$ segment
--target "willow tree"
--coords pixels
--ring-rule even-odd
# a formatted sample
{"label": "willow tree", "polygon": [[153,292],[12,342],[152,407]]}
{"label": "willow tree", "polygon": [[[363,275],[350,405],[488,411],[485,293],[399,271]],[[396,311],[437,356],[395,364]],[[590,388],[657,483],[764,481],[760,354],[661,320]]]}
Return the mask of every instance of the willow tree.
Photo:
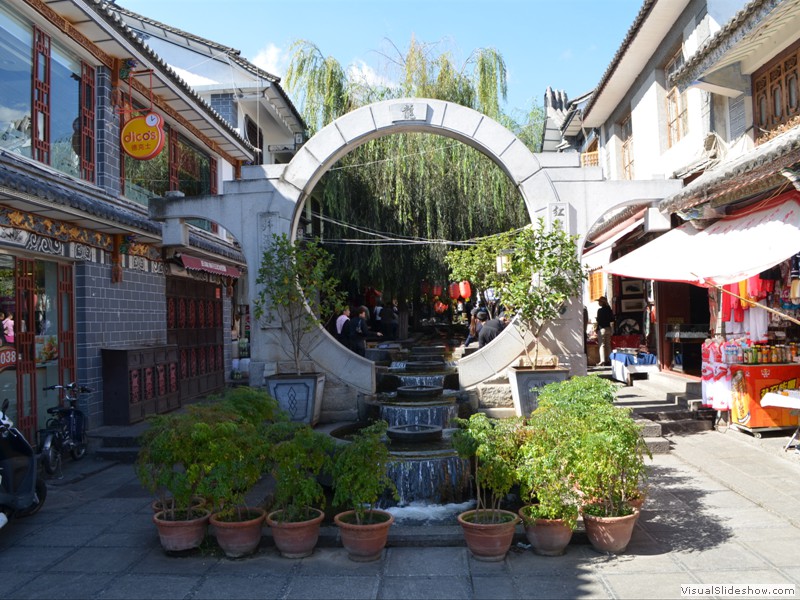
{"label": "willow tree", "polygon": [[[446,283],[448,271],[444,258],[448,250],[473,239],[525,225],[530,221],[521,195],[502,170],[489,157],[458,141],[433,134],[405,133],[386,136],[367,142],[340,160],[322,179],[313,194],[315,206],[325,218],[323,240],[336,257],[336,270],[353,292],[372,284],[388,295],[411,299],[416,293],[415,284],[423,280]],[[502,112],[501,101],[506,99],[507,85],[505,64],[499,52],[493,48],[476,50],[458,67],[450,53],[435,53],[434,47],[412,40],[405,54],[392,45],[393,53],[384,55],[395,71],[387,84],[370,83],[351,69],[344,69],[334,58],[324,56],[316,45],[304,40],[294,42],[286,81],[288,89],[296,95],[312,134],[343,114],[370,103],[394,98],[419,97],[443,100],[466,106],[489,116],[513,131],[534,151],[538,149],[542,128],[542,110],[534,105],[522,121]]]}

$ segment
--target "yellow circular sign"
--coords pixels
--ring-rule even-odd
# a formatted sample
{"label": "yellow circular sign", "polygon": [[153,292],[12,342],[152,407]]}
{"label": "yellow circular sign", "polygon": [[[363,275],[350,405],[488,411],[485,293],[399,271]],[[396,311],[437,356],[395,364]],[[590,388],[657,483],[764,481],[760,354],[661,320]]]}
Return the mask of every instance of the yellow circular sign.
{"label": "yellow circular sign", "polygon": [[148,114],[131,118],[124,126],[120,134],[121,145],[124,152],[133,158],[140,160],[148,160],[157,156],[161,151],[165,143],[165,136],[163,128],[163,119],[155,113]]}

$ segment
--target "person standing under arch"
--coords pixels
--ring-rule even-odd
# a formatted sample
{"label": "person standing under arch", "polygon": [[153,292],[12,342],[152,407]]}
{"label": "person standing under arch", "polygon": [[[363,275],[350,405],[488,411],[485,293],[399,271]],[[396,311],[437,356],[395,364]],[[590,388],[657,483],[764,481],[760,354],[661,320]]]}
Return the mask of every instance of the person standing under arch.
{"label": "person standing under arch", "polygon": [[611,343],[611,338],[613,334],[613,328],[614,314],[605,296],[602,296],[597,299],[599,306],[597,313],[595,326],[598,336],[598,342],[600,358],[600,363],[605,366],[610,366]]}

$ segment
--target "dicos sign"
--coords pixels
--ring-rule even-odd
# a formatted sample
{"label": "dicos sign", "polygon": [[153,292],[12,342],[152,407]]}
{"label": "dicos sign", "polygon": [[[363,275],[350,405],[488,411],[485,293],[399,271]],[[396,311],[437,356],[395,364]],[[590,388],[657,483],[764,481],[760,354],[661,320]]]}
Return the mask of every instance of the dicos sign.
{"label": "dicos sign", "polygon": [[145,115],[136,116],[127,121],[120,133],[121,146],[124,152],[133,158],[139,160],[149,160],[157,156],[163,148],[165,143],[164,122],[161,116],[152,112]]}

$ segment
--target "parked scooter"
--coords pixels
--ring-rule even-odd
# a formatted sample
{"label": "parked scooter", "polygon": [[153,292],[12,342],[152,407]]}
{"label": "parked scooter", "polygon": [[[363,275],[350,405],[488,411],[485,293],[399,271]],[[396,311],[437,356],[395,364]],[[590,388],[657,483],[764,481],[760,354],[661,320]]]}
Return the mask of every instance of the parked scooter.
{"label": "parked scooter", "polygon": [[62,395],[59,406],[48,408],[47,413],[52,416],[47,420],[45,429],[39,431],[41,457],[43,468],[50,476],[60,471],[63,453],[68,451],[74,460],[81,460],[87,453],[87,442],[86,419],[84,413],[77,408],[78,394],[93,392],[89,388],[73,382],[64,386],[60,385],[52,385],[42,390],[59,390]]}
{"label": "parked scooter", "polygon": [[38,474],[36,455],[31,445],[8,417],[9,400],[5,399],[0,410],[0,529],[7,523],[9,518],[29,516],[39,511],[44,503],[47,495],[46,483]]}

